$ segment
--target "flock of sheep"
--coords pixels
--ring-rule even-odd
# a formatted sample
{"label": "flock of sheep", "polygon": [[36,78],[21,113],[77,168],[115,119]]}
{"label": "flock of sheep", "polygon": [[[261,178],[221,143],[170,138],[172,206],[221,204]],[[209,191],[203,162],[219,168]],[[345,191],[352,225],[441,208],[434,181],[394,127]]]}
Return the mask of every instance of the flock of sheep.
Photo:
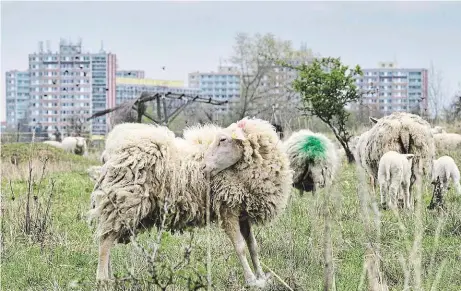
{"label": "flock of sheep", "polygon": [[[282,142],[270,122],[259,119],[245,118],[224,128],[214,125],[193,126],[184,130],[183,138],[177,137],[168,127],[136,123],[124,123],[116,125],[107,136],[105,148],[101,158],[102,166],[95,167],[90,170],[95,183],[91,198],[90,218],[98,220],[99,257],[96,278],[100,280],[111,279],[110,250],[114,242],[127,243],[139,232],[155,226],[173,232],[181,232],[191,227],[202,227],[207,225],[207,212],[211,221],[218,221],[232,242],[243,269],[245,281],[250,286],[264,287],[269,275],[263,272],[258,256],[258,248],[251,225],[267,223],[284,211],[293,186],[301,192],[314,192],[333,183],[341,164],[341,153],[332,141],[322,134],[304,130],[295,132]],[[451,147],[457,150],[461,149],[461,135],[444,133],[440,128],[433,128],[419,116],[407,113],[394,113],[378,120],[370,117],[374,124],[372,128],[352,140],[352,146],[358,165],[365,169],[374,188],[376,179],[379,183],[382,207],[395,207],[398,198],[403,200],[405,208],[412,209],[414,204],[411,194],[413,185],[421,180],[425,174],[432,174],[432,181],[445,190],[448,186],[450,178],[461,195],[460,176],[459,171],[452,158],[445,156],[435,160],[436,149]],[[255,272],[250,267],[245,254],[245,244],[248,248]]]}

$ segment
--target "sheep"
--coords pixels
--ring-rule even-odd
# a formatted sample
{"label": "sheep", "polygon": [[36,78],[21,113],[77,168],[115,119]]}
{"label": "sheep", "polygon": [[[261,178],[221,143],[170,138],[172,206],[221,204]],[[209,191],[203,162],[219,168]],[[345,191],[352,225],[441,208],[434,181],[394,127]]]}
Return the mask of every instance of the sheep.
{"label": "sheep", "polygon": [[[293,180],[293,172],[290,168],[288,155],[286,154],[275,130],[269,122],[259,119],[251,119],[245,118],[219,131],[215,138],[204,154],[204,172],[211,177],[211,184],[213,211],[223,218],[223,227],[233,244],[244,270],[244,276],[247,284],[263,287],[268,279],[268,274],[264,274],[259,261],[257,243],[251,229],[251,224],[266,224],[280,214],[285,208],[291,192]],[[255,273],[252,272],[244,253],[245,241],[248,247],[255,271]]]}
{"label": "sheep", "polygon": [[365,135],[362,141],[361,150],[358,151],[361,158],[362,164],[373,177],[373,181],[377,179],[378,165],[380,160],[384,153],[392,150],[404,154],[414,154],[412,161],[412,175],[410,185],[410,192],[415,183],[419,184],[424,174],[430,175],[432,168],[432,162],[435,156],[435,146],[429,123],[417,115],[404,112],[395,112],[378,120],[370,116],[370,120],[375,124]]}
{"label": "sheep", "polygon": [[412,160],[414,158],[414,154],[403,154],[393,151],[388,151],[380,159],[378,170],[378,180],[380,188],[381,206],[386,209],[388,199],[386,197],[388,194],[389,202],[389,207],[392,209],[396,208],[398,195],[403,193],[404,203],[404,208],[411,209],[413,208],[410,191],[409,192],[410,187]]}
{"label": "sheep", "polygon": [[440,181],[442,190],[448,190],[449,180],[452,179],[454,186],[456,190],[457,194],[461,195],[460,172],[453,158],[449,156],[443,156],[433,161],[433,169],[432,173],[431,182],[434,186],[437,182],[437,178]]}
{"label": "sheep", "polygon": [[85,138],[81,137],[66,137],[62,140],[61,145],[62,147],[65,151],[79,155],[86,156],[88,155],[87,144]]}
{"label": "sheep", "polygon": [[438,134],[433,134],[437,151],[439,153],[446,151],[453,151],[460,150],[461,148],[461,136],[460,134],[452,133],[436,133]]}
{"label": "sheep", "polygon": [[[194,130],[202,130],[204,138],[194,138],[193,130],[186,130],[184,134],[185,138],[181,140],[165,127],[150,125],[144,128],[135,128],[126,132],[123,139],[112,145],[108,136],[107,144],[111,147],[108,159],[102,167],[100,176],[91,195],[92,208],[89,212],[90,219],[98,218],[96,235],[99,239],[99,258],[96,276],[98,280],[110,279],[110,249],[113,242],[128,243],[130,234],[135,235],[141,225],[146,229],[156,226],[161,228],[163,216],[163,227],[172,232],[181,232],[190,227],[202,227],[206,225],[205,217],[207,208],[206,202],[207,190],[210,185],[205,171],[202,165],[209,142],[216,140],[213,131],[226,132],[222,129],[204,126]],[[267,152],[269,150],[280,151],[276,144],[279,142],[274,130],[267,132],[267,128],[254,128],[250,126],[246,137],[242,130],[238,140],[231,140],[242,145],[237,148],[245,146],[244,157],[238,157],[246,162],[238,164],[243,168],[236,172],[247,175],[246,180],[236,179],[240,174],[222,172],[214,178],[210,209],[212,221],[222,217],[222,226],[231,238],[245,271],[246,282],[250,285],[260,286],[267,280],[260,267],[256,251],[256,244],[250,230],[250,219],[257,222],[266,221],[278,214],[286,203],[285,198],[290,192],[290,179],[288,165],[284,159],[276,154]],[[246,259],[242,260],[239,239],[247,239],[251,245],[250,250],[258,277],[254,276],[249,269]],[[248,184],[251,169],[255,169],[263,171],[251,174],[255,184]],[[186,141],[193,150],[182,151]],[[267,198],[257,194],[266,193],[262,190],[268,191]],[[124,124],[114,126],[114,131]],[[289,182],[279,181],[282,177]],[[274,158],[268,161],[265,157]]]}
{"label": "sheep", "polygon": [[308,130],[301,130],[292,134],[284,143],[284,147],[290,161],[290,166],[294,171],[293,179],[295,188],[298,189],[301,195],[306,191],[311,192],[315,194],[316,190],[332,184],[332,181],[336,174],[340,162],[338,152],[333,142],[321,133],[314,133]]}

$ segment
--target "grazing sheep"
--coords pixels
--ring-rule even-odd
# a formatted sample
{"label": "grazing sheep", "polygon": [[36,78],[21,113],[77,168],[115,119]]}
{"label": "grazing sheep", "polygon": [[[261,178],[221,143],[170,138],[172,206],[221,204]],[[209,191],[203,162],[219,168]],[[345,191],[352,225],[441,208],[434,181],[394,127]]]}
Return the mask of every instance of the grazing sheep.
{"label": "grazing sheep", "polygon": [[433,161],[434,164],[432,174],[432,178],[431,180],[432,184],[437,183],[437,178],[440,181],[442,190],[448,190],[449,180],[452,179],[455,188],[457,193],[461,195],[460,172],[453,158],[449,156],[443,156]]}
{"label": "grazing sheep", "polygon": [[85,138],[81,137],[66,137],[61,141],[62,147],[65,151],[79,155],[86,156],[88,155],[87,144]]}
{"label": "grazing sheep", "polygon": [[[388,151],[380,159],[378,170],[378,180],[380,188],[381,205],[385,210],[388,202],[389,208],[393,209],[397,207],[397,199],[402,193],[404,197],[404,207],[411,210],[413,206],[410,192],[411,169],[412,165],[413,154],[403,154],[393,151]],[[387,196],[389,196],[387,200]]]}
{"label": "grazing sheep", "polygon": [[301,195],[306,191],[311,192],[315,194],[316,190],[332,184],[333,179],[339,166],[339,158],[337,150],[333,142],[321,133],[314,133],[308,130],[301,130],[292,134],[284,143],[284,147],[290,161],[290,166],[294,171],[293,179],[295,188],[299,190]]}
{"label": "grazing sheep", "polygon": [[404,112],[395,112],[390,115],[384,117],[378,120],[370,117],[371,122],[376,123],[366,134],[363,141],[362,148],[359,152],[361,157],[362,164],[376,181],[379,162],[384,153],[391,151],[395,151],[402,154],[414,154],[412,161],[412,174],[410,187],[410,191],[415,183],[422,181],[422,176],[425,174],[429,175],[432,170],[432,163],[435,156],[435,148],[434,141],[429,123],[417,115]]}
{"label": "grazing sheep", "polygon": [[[206,225],[206,200],[209,183],[202,169],[203,154],[210,142],[215,140],[213,131],[218,129],[211,126],[205,126],[195,129],[203,132],[203,138],[194,138],[194,129],[187,129],[184,133],[185,139],[175,138],[173,133],[165,127],[149,125],[145,128],[135,128],[126,132],[123,139],[112,145],[108,159],[102,167],[102,171],[91,196],[93,209],[89,213],[91,218],[97,218],[99,222],[97,233],[99,240],[99,256],[97,279],[108,279],[110,275],[110,249],[113,242],[128,243],[129,237],[138,230],[147,229],[153,226],[161,227],[164,216],[163,228],[172,232],[182,231],[190,227],[202,227]],[[239,130],[236,139],[228,140],[227,144],[236,143],[235,152],[225,151],[220,154],[219,159],[234,157],[233,163],[244,160],[234,166],[235,172],[230,169],[214,176],[210,207],[212,220],[222,217],[222,226],[233,242],[245,271],[245,278],[248,284],[260,286],[266,280],[258,261],[256,243],[250,229],[250,222],[262,222],[272,218],[284,208],[290,190],[291,178],[287,162],[278,154],[282,151],[276,146],[280,141],[269,124],[270,132],[263,125],[259,128],[251,126],[244,132]],[[244,240],[248,241],[250,251],[256,270],[257,278],[249,269],[241,244]],[[195,150],[183,149],[185,142],[189,142],[189,147]],[[113,142],[108,138],[107,145]],[[240,175],[245,174],[245,180]]]}
{"label": "grazing sheep", "polygon": [[[204,158],[204,171],[212,177],[212,202],[214,212],[222,218],[222,225],[233,244],[244,270],[244,277],[248,284],[263,287],[266,282],[268,275],[263,273],[259,260],[257,243],[251,229],[251,224],[265,224],[278,215],[285,209],[292,187],[293,180],[288,158],[276,132],[269,122],[258,119],[249,119],[245,118],[220,131],[205,153]],[[244,252],[245,241],[248,247],[255,271],[255,274],[251,270]]]}
{"label": "grazing sheep", "polygon": [[50,141],[45,141],[42,143],[58,148],[63,149],[61,142],[49,140]]}
{"label": "grazing sheep", "polygon": [[438,152],[440,153],[446,151],[452,151],[461,150],[461,136],[460,134],[452,133],[439,133],[433,135],[437,151]]}

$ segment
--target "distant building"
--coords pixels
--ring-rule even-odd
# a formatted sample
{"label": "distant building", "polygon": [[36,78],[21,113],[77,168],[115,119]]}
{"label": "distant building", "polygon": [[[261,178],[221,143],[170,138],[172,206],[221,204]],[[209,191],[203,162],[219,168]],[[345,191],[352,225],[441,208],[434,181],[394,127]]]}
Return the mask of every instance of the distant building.
{"label": "distant building", "polygon": [[364,76],[356,76],[356,85],[362,90],[364,98],[363,104],[374,110],[386,115],[396,111],[414,112],[420,114],[428,114],[428,70],[423,68],[399,68],[396,63],[388,62],[380,62],[377,68],[369,68],[363,69]]}
{"label": "distant building", "polygon": [[[43,42],[40,42],[39,51],[29,55],[30,91],[30,111],[29,122],[33,127],[40,122],[45,131],[54,131],[56,127],[62,132],[66,131],[71,119],[76,117],[82,119],[88,117],[93,113],[115,105],[115,92],[116,56],[103,50],[97,53],[83,52],[81,41],[73,43],[60,40],[59,51],[53,53],[47,44],[47,50],[43,50]],[[107,130],[106,116],[92,120],[91,133],[96,134],[105,134]]]}
{"label": "distant building", "polygon": [[[154,93],[167,93],[169,92],[179,94],[184,94],[190,96],[196,96],[200,94],[200,90],[196,88],[189,88],[184,86],[184,82],[176,80],[176,81],[150,79],[128,78],[116,78],[116,103],[117,105],[126,101],[135,99],[140,97],[143,92]],[[169,102],[169,106],[179,106],[180,103],[184,101],[179,101],[177,102]]]}
{"label": "distant building", "polygon": [[228,104],[215,106],[217,113],[227,112],[229,108],[229,104],[240,99],[240,93],[241,77],[240,73],[236,67],[226,66],[219,66],[217,72],[193,72],[188,74],[188,83],[189,87],[199,89],[202,97],[215,99],[221,101],[229,100]]}
{"label": "distant building", "polygon": [[119,78],[119,77],[128,78],[133,78],[144,79],[145,77],[145,72],[142,70],[118,70],[116,73],[116,77]]}
{"label": "distant building", "polygon": [[6,126],[16,128],[18,123],[18,122],[27,124],[28,111],[29,103],[29,99],[30,77],[28,71],[23,71],[13,70],[11,71],[7,71],[5,75],[5,87],[6,109]]}

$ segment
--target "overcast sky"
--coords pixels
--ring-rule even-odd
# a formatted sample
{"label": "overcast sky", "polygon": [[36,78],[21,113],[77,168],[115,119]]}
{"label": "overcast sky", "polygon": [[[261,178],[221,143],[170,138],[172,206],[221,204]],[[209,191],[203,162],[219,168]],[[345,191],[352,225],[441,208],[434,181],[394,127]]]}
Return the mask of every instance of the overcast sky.
{"label": "overcast sky", "polygon": [[[400,67],[428,68],[432,60],[436,69],[443,72],[444,84],[451,94],[455,92],[461,79],[461,2],[255,2],[240,2],[222,1],[206,2],[184,1],[142,2],[33,2],[1,1],[1,54],[2,80],[0,120],[4,120],[5,98],[4,82],[6,70],[26,69],[28,65],[28,54],[38,49],[38,40],[50,40],[52,50],[57,50],[60,37],[75,41],[81,38],[85,50],[97,52],[103,43],[106,50],[117,54],[119,69],[144,69],[148,78],[171,79],[187,80],[187,72],[215,70],[221,58],[226,59],[231,53],[236,32],[261,33],[272,33],[279,37],[289,40],[297,47],[303,42],[322,56],[340,56],[344,62],[350,65],[359,64],[363,67],[375,67],[379,61],[396,61]],[[163,72],[161,66],[167,66]]]}

